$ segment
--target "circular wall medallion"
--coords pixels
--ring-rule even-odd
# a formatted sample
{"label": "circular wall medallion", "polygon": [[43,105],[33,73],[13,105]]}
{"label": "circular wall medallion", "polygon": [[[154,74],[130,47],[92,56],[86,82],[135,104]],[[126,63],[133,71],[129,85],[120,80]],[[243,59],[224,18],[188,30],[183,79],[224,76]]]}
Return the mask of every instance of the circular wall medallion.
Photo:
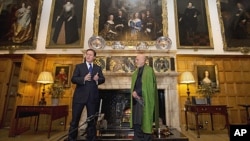
{"label": "circular wall medallion", "polygon": [[154,69],[158,72],[166,72],[169,68],[169,62],[167,58],[163,57],[159,57],[155,59],[154,64]]}

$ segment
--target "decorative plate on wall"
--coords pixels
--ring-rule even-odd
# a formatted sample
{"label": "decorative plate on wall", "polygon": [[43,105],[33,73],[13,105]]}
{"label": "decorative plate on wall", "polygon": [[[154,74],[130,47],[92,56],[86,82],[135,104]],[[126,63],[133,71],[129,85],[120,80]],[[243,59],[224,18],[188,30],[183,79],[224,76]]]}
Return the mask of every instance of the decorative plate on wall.
{"label": "decorative plate on wall", "polygon": [[162,37],[157,38],[156,43],[156,48],[159,49],[164,49],[169,50],[171,48],[172,42],[170,39],[170,38],[164,36],[160,36]]}
{"label": "decorative plate on wall", "polygon": [[137,46],[136,44],[136,49],[139,50],[145,50],[149,48],[148,44],[146,43],[148,42],[145,42],[141,41],[143,42],[138,42]]}
{"label": "decorative plate on wall", "polygon": [[105,46],[105,40],[100,36],[93,36],[89,39],[88,43],[89,47],[93,49],[103,49]]}
{"label": "decorative plate on wall", "polygon": [[115,49],[124,49],[125,47],[123,42],[118,41],[114,41],[112,45],[112,48]]}

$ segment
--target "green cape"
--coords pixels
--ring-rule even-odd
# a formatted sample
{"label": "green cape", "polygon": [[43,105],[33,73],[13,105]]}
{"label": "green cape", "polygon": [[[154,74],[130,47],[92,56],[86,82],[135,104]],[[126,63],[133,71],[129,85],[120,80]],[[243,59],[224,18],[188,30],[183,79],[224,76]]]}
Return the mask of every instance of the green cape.
{"label": "green cape", "polygon": [[[153,123],[154,120],[155,124],[156,130],[159,126],[159,113],[158,94],[156,78],[154,71],[152,68],[152,67],[145,65],[144,68],[142,76],[142,96],[144,100],[143,114],[142,125],[142,131],[145,133],[152,133]],[[138,71],[138,69],[136,69],[132,76],[131,91],[131,110],[133,110],[133,101],[132,94],[135,83],[137,77]],[[133,128],[132,113],[134,112],[131,112],[130,121],[130,127]]]}

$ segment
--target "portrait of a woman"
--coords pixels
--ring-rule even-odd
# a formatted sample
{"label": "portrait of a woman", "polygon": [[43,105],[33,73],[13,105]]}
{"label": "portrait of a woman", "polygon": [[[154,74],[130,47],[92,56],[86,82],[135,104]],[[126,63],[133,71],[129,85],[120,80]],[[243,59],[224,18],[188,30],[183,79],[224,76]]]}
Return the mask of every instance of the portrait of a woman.
{"label": "portrait of a woman", "polygon": [[113,13],[112,15],[111,13],[108,17],[108,18],[105,24],[104,23],[104,28],[100,33],[100,37],[101,35],[104,39],[109,40],[116,40],[116,39],[118,35],[115,28],[114,17]]}
{"label": "portrait of a woman", "polygon": [[77,21],[75,14],[74,5],[71,1],[67,1],[63,6],[61,13],[56,18],[55,29],[54,33],[53,38],[54,43],[59,44],[68,44],[76,42],[79,38],[78,28]]}
{"label": "portrait of a woman", "polygon": [[211,78],[210,80],[210,75],[208,74],[210,74],[208,70],[205,70],[204,73],[204,77],[202,81],[202,83],[208,83],[206,84],[212,83]]}
{"label": "portrait of a woman", "polygon": [[198,84],[198,86],[205,84],[208,84],[215,88],[217,88],[219,84],[218,83],[217,69],[216,65],[198,65],[197,68]]}

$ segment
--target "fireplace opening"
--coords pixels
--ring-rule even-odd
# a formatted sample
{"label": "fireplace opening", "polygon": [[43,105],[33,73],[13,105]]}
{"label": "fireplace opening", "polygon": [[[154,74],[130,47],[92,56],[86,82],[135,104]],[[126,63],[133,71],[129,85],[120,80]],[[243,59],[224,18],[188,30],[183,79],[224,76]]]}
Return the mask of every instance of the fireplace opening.
{"label": "fireplace opening", "polygon": [[[104,118],[107,122],[109,128],[116,127],[123,127],[128,128],[129,126],[129,118],[131,113],[130,104],[130,90],[128,89],[102,89],[100,90],[99,91],[100,97],[102,100],[101,114],[102,113],[104,113]],[[164,125],[166,125],[165,105],[165,97],[163,88],[158,90],[159,104],[159,118],[161,118]]]}

